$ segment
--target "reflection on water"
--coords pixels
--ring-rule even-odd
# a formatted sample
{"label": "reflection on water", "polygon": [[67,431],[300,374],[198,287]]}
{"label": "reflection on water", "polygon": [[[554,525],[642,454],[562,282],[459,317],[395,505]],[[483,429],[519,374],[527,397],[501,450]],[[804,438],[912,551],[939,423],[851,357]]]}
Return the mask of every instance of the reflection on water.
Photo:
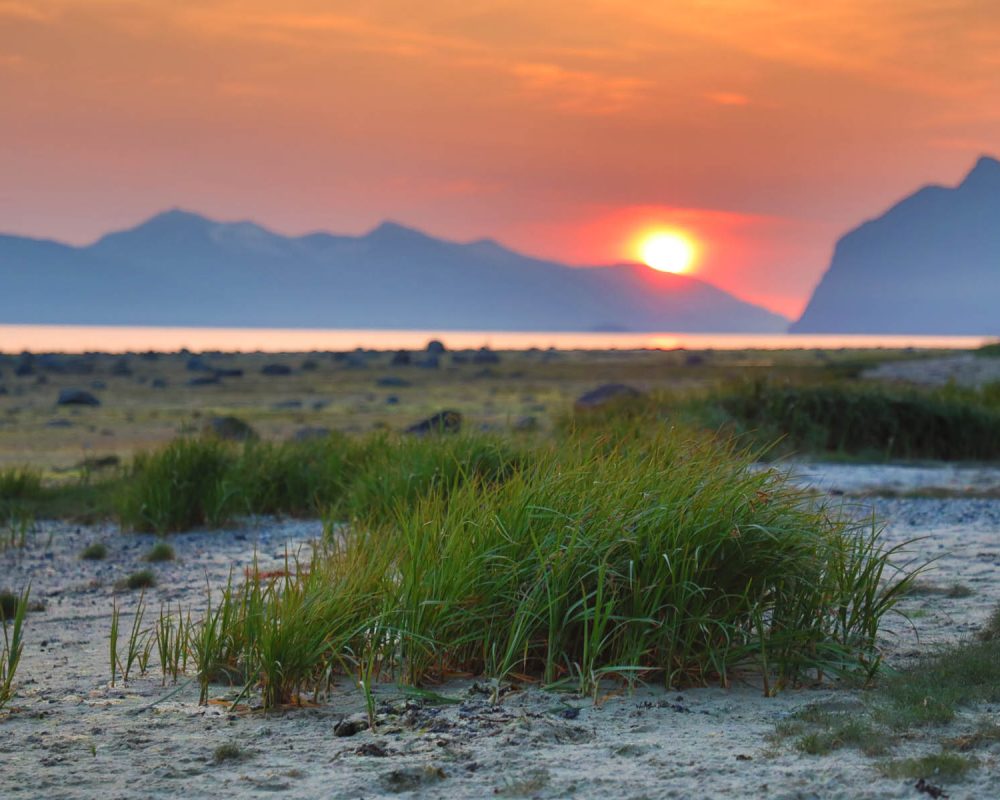
{"label": "reflection on water", "polygon": [[118,352],[156,350],[301,352],[310,351],[339,351],[359,348],[384,350],[423,348],[430,339],[441,339],[451,350],[486,346],[496,349],[546,348],[595,350],[606,349],[693,349],[886,348],[937,348],[966,349],[978,347],[989,337],[849,335],[731,334],[681,333],[617,333],[385,330],[347,329],[334,330],[306,329],[143,327],[26,325],[0,325],[0,352]]}

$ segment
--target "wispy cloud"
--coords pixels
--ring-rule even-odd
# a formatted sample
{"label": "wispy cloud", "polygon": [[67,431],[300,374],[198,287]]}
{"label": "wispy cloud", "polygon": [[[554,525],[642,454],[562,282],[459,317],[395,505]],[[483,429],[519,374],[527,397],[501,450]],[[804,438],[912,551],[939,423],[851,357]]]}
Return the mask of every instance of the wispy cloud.
{"label": "wispy cloud", "polygon": [[593,72],[567,69],[556,64],[527,62],[510,65],[510,72],[522,82],[523,86],[531,92],[548,97],[562,110],[581,114],[604,115],[620,113],[633,106],[649,82],[638,78],[609,76]]}
{"label": "wispy cloud", "polygon": [[40,23],[50,22],[55,16],[51,9],[46,9],[35,3],[16,0],[0,0],[0,18],[7,18]]}
{"label": "wispy cloud", "polygon": [[725,106],[746,106],[750,104],[750,99],[745,95],[737,92],[721,91],[706,92],[705,98],[713,103]]}

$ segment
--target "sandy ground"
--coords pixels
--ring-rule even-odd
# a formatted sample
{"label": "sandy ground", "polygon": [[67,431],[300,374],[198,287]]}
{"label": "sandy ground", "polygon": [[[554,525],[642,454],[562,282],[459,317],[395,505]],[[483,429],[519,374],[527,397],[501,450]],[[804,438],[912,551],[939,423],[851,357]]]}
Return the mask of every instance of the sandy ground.
{"label": "sandy ground", "polygon": [[950,382],[967,387],[980,387],[986,384],[1000,381],[1000,358],[989,358],[979,357],[972,354],[960,354],[935,358],[886,362],[864,372],[862,377],[866,378],[906,382],[930,386],[944,385]]}
{"label": "sandy ground", "polygon": [[[23,550],[0,552],[0,583],[18,587],[29,578],[46,611],[31,613],[15,708],[0,719],[0,798],[193,798],[222,796],[308,798],[440,797],[639,798],[767,797],[772,798],[921,798],[912,781],[883,779],[871,759],[849,749],[826,756],[807,756],[769,738],[777,722],[810,703],[856,703],[860,692],[844,689],[802,689],[766,698],[753,686],[668,692],[651,686],[630,694],[611,686],[601,702],[532,688],[511,691],[495,706],[474,681],[455,682],[437,689],[452,703],[426,702],[391,686],[381,687],[378,731],[360,730],[350,724],[363,708],[357,691],[346,683],[319,707],[272,712],[230,711],[225,703],[199,707],[194,686],[168,698],[156,674],[110,688],[107,641],[114,582],[138,567],[154,537],[47,523]],[[921,557],[938,557],[924,581],[943,586],[958,582],[973,590],[970,596],[917,595],[906,600],[918,632],[896,618],[887,627],[885,644],[891,663],[903,663],[937,642],[952,642],[979,627],[1000,597],[1000,501],[961,499],[870,500],[888,525],[891,542],[926,537],[915,549]],[[178,561],[155,567],[160,584],[148,595],[152,610],[167,601],[196,607],[203,602],[205,581],[222,582],[232,566],[241,571],[256,551],[265,569],[321,533],[319,523],[260,521],[240,529],[173,536]],[[962,782],[947,786],[951,798],[991,798],[1000,794],[1000,749],[979,751],[982,766]],[[869,487],[901,480],[891,468],[802,467],[805,481],[828,488],[860,468]],[[112,553],[105,562],[80,562],[79,550],[94,540],[106,541]],[[921,754],[938,749],[922,739],[899,743],[895,756]],[[217,763],[213,754],[220,745],[236,745],[241,757]],[[119,593],[126,623],[136,595]],[[973,709],[966,722],[985,712],[998,719],[998,709]],[[939,486],[952,470],[925,478]]]}

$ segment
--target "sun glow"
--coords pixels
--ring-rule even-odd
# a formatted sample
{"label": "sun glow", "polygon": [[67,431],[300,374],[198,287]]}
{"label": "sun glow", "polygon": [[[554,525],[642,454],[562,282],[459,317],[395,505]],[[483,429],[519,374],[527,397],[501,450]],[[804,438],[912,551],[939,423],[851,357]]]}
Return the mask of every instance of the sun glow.
{"label": "sun glow", "polygon": [[659,230],[646,235],[639,241],[637,249],[641,259],[646,265],[655,270],[678,274],[683,274],[692,270],[698,254],[698,245],[688,234],[673,230]]}

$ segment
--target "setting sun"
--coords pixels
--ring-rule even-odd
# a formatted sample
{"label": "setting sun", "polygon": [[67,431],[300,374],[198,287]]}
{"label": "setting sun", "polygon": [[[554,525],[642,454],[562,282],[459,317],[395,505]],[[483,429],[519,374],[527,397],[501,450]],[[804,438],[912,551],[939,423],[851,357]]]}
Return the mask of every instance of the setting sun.
{"label": "setting sun", "polygon": [[693,266],[697,255],[698,248],[695,242],[686,234],[675,231],[658,231],[644,237],[639,244],[639,251],[642,261],[651,268],[659,271],[680,274],[689,272]]}

